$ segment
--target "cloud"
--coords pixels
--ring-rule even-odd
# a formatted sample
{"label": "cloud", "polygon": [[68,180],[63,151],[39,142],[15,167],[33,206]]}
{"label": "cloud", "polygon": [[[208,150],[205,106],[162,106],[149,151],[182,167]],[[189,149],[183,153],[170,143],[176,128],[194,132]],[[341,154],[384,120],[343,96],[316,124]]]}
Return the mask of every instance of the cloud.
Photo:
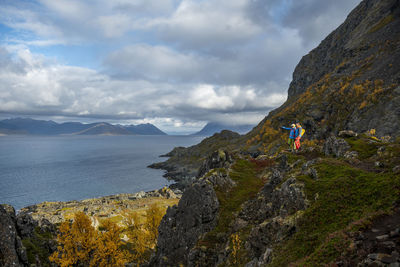
{"label": "cloud", "polygon": [[[240,117],[239,112],[258,111],[258,117],[271,107],[283,102],[286,96],[259,91],[253,88],[236,86],[218,87],[208,84],[184,84],[172,85],[168,83],[156,83],[143,80],[118,80],[90,69],[70,66],[58,65],[36,56],[26,49],[19,50],[14,56],[3,48],[0,54],[2,61],[0,80],[0,112],[5,113],[45,115],[98,118],[104,118],[116,120],[139,120],[144,118],[174,118],[171,124],[176,125],[188,123],[192,123],[197,120],[203,121],[229,117],[228,114],[237,114],[233,116]],[[165,119],[164,123],[169,121]]]}
{"label": "cloud", "polygon": [[341,24],[349,13],[356,5],[360,3],[360,0],[345,0],[331,1],[309,0],[296,1],[292,0],[252,0],[247,7],[247,12],[254,22],[265,27],[271,27],[272,24],[276,24],[279,27],[285,27],[297,30],[302,39],[302,41],[307,47],[314,46],[324,38],[328,33]]}
{"label": "cloud", "polygon": [[[11,114],[53,116],[60,118],[78,118],[82,120],[102,120],[126,122],[154,122],[171,131],[176,127],[186,130],[202,126],[206,121],[225,122],[240,124],[257,123],[272,109],[285,101],[293,70],[299,59],[342,22],[350,10],[359,0],[320,1],[314,0],[201,0],[100,0],[95,3],[90,0],[39,0],[35,1],[5,0],[0,5],[0,29],[3,33],[0,48],[0,114]],[[94,55],[96,68],[78,67],[92,65],[82,61],[86,54]],[[83,57],[77,55],[74,64],[64,64],[74,49],[79,50]]]}
{"label": "cloud", "polygon": [[244,13],[244,8],[247,4],[247,1],[241,0],[234,0],[228,1],[216,0],[204,1],[182,0],[173,14],[168,17],[162,18],[158,18],[150,22],[149,26],[155,28],[161,37],[171,42],[175,42],[185,46],[201,48],[205,46],[207,49],[211,46],[228,44],[231,46],[236,43],[239,45],[244,42],[262,32],[262,28],[252,22]]}
{"label": "cloud", "polygon": [[[272,81],[280,85],[279,91],[287,90],[288,79],[296,62],[300,59],[302,49],[300,38],[295,31],[286,30],[276,34],[272,39],[263,38],[247,46],[237,49],[236,53],[230,56],[202,54],[191,52],[175,50],[166,46],[141,44],[128,46],[110,53],[104,61],[105,70],[113,76],[125,79],[145,79],[151,81],[163,81],[173,83],[204,83],[222,85],[238,85],[243,86],[252,85],[265,86]],[[275,88],[265,88],[276,92]]]}

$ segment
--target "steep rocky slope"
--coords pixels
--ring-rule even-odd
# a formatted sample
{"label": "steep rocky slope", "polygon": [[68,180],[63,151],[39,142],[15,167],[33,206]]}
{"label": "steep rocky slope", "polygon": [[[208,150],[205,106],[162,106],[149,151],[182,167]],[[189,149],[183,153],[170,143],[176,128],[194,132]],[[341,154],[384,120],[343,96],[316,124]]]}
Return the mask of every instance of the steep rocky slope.
{"label": "steep rocky slope", "polygon": [[[232,143],[206,147],[200,144],[190,148],[175,150],[168,162],[177,162],[188,157],[190,151],[202,151],[195,157],[191,157],[191,167],[210,166],[203,169],[199,178],[186,189],[178,206],[168,210],[159,228],[160,233],[156,253],[152,260],[152,266],[381,266],[399,266],[400,259],[400,64],[400,0],[364,0],[349,15],[344,23],[301,60],[294,73],[287,101],[279,108],[271,112],[258,126],[245,136],[237,136]],[[301,153],[292,154],[285,151],[285,134],[278,128],[299,119],[307,130]],[[228,152],[233,160],[226,161],[226,157],[219,157],[220,164],[215,164],[217,152],[202,164],[198,163],[217,148]],[[218,144],[218,135],[207,139],[208,144]],[[183,169],[188,166],[184,160],[179,167]]]}
{"label": "steep rocky slope", "polygon": [[400,58],[400,0],[363,0],[349,15],[344,23],[321,42],[319,46],[301,59],[293,74],[293,78],[288,91],[288,100],[280,107],[269,114],[249,136],[263,136],[270,127],[277,129],[279,125],[286,124],[296,120],[301,121],[307,130],[307,136],[313,138],[320,138],[343,129],[349,129],[359,132],[363,132],[369,129],[375,129],[379,136],[389,135],[394,136],[400,136],[400,66],[399,62]]}
{"label": "steep rocky slope", "polygon": [[[360,263],[381,265],[400,262],[400,219],[400,139],[396,142],[385,142],[372,135],[347,136],[344,131],[344,138],[331,137],[322,144],[306,145],[300,153],[292,154],[280,148],[276,156],[261,155],[255,159],[243,154],[216,157],[212,154],[203,165],[217,168],[205,170],[206,174],[188,187],[179,203],[176,207],[169,208],[160,225],[157,252],[152,259],[151,266],[301,266],[356,266]],[[226,159],[234,157],[234,163]]]}

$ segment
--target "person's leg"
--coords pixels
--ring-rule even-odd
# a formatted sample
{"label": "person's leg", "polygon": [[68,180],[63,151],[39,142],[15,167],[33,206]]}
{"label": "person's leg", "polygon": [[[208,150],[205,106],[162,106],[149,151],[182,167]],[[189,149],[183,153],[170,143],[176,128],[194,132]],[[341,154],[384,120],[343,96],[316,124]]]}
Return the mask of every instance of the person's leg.
{"label": "person's leg", "polygon": [[288,142],[290,151],[292,151],[293,153],[294,149],[294,139],[290,138],[289,137]]}
{"label": "person's leg", "polygon": [[299,148],[297,149],[298,151],[301,147],[301,139],[298,140],[299,144]]}

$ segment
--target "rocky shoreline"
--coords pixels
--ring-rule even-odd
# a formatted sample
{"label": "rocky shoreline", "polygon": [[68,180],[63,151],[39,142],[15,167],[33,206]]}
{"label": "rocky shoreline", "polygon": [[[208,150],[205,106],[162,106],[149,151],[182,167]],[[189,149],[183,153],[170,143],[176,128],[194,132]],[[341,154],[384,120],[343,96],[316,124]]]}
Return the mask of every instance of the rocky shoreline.
{"label": "rocky shoreline", "polygon": [[146,167],[157,169],[161,169],[167,172],[162,176],[170,180],[177,182],[171,187],[181,188],[190,181],[196,177],[198,170],[196,167],[188,166],[188,164],[184,164],[181,159],[186,155],[188,148],[182,147],[175,147],[174,149],[166,154],[160,155],[160,157],[168,158],[166,161],[154,163]]}
{"label": "rocky shoreline", "polygon": [[206,138],[198,144],[188,147],[176,147],[168,153],[160,156],[161,157],[167,157],[168,159],[162,162],[154,163],[148,166],[150,168],[166,170],[164,177],[168,179],[176,182],[176,184],[171,185],[170,188],[176,188],[183,189],[188,186],[198,178],[201,176],[199,172],[205,160],[214,152],[218,150],[233,151],[240,147],[243,136],[235,132],[224,130],[219,133],[215,133],[213,136]]}
{"label": "rocky shoreline", "polygon": [[125,193],[96,198],[86,199],[80,201],[52,202],[45,202],[25,207],[18,211],[18,214],[25,213],[31,215],[34,220],[40,222],[47,219],[52,224],[57,224],[69,219],[77,212],[82,212],[91,217],[95,225],[97,225],[99,218],[102,219],[115,217],[121,215],[121,213],[127,210],[136,210],[143,209],[154,203],[165,202],[164,204],[171,204],[177,202],[183,193],[178,189],[172,190],[169,188],[165,187],[160,189],[146,192],[142,191],[133,194]]}

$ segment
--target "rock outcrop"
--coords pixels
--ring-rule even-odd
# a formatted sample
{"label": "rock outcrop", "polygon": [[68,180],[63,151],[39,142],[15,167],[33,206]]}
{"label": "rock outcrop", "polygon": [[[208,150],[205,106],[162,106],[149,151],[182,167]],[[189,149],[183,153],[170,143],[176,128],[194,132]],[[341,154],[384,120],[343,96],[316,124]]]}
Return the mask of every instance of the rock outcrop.
{"label": "rock outcrop", "polygon": [[189,186],[185,191],[178,205],[168,208],[166,214],[163,218],[159,228],[159,234],[157,246],[157,251],[151,262],[151,266],[179,266],[180,264],[187,265],[189,253],[201,236],[214,228],[216,224],[219,204],[217,197],[212,184],[209,180],[205,179],[196,182]]}
{"label": "rock outcrop", "polygon": [[220,150],[213,152],[203,163],[199,170],[197,177],[199,178],[206,174],[209,170],[217,168],[225,168],[229,167],[229,165],[233,163],[233,159],[231,154],[229,152],[221,150]]}
{"label": "rock outcrop", "polygon": [[[186,189],[177,207],[169,208],[160,225],[157,252],[151,262],[151,266],[177,266],[181,264],[185,266],[217,266],[222,263],[229,264],[230,260],[230,251],[223,248],[229,247],[229,232],[217,234],[221,240],[226,239],[228,243],[211,249],[198,243],[216,226],[219,219],[218,215],[220,206],[215,190],[229,191],[238,185],[229,177],[228,170],[234,159],[225,151],[216,151],[203,163],[202,174],[206,174]],[[282,154],[278,169],[273,168],[268,176],[266,176],[267,182],[256,196],[243,204],[239,212],[231,223],[230,231],[239,231],[245,228],[251,229],[246,246],[252,261],[248,266],[256,266],[267,263],[269,258],[267,254],[271,253],[271,247],[278,242],[291,235],[295,229],[295,221],[291,216],[302,210],[307,206],[302,183],[297,181],[295,177],[286,178],[285,170],[291,170],[287,163],[287,157]],[[280,167],[284,166],[284,171]]]}
{"label": "rock outcrop", "polygon": [[285,175],[277,170],[273,170],[262,190],[258,195],[256,199],[248,201],[245,205],[238,217],[251,225],[255,225],[251,231],[246,246],[252,260],[245,266],[262,266],[268,263],[271,259],[272,247],[276,244],[287,238],[296,231],[296,221],[292,216],[307,207],[306,200],[303,188],[303,184],[292,177],[283,182]]}
{"label": "rock outcrop", "polygon": [[37,221],[33,219],[29,212],[20,212],[16,215],[14,208],[9,205],[0,205],[0,266],[49,266],[50,263],[48,257],[57,249],[57,244],[54,238],[57,234],[57,230],[56,226],[45,219]]}
{"label": "rock outcrop", "polygon": [[0,266],[28,266],[28,261],[26,251],[22,244],[21,239],[17,230],[16,218],[15,211],[11,206],[7,205],[0,205]]}
{"label": "rock outcrop", "polygon": [[219,133],[217,133],[210,137],[206,138],[198,144],[190,147],[176,147],[170,152],[161,157],[169,157],[168,161],[151,164],[149,168],[162,169],[167,171],[163,177],[176,181],[178,185],[174,186],[182,189],[188,185],[198,177],[199,177],[199,171],[206,158],[215,151],[224,148],[227,150],[231,151],[233,147],[236,147],[238,142],[240,141],[241,135],[232,131],[224,130]]}
{"label": "rock outcrop", "polygon": [[334,136],[330,136],[326,141],[323,148],[324,152],[326,156],[333,155],[337,156],[335,157],[340,157],[344,156],[346,152],[350,149],[350,145],[343,139],[341,138],[337,138]]}

